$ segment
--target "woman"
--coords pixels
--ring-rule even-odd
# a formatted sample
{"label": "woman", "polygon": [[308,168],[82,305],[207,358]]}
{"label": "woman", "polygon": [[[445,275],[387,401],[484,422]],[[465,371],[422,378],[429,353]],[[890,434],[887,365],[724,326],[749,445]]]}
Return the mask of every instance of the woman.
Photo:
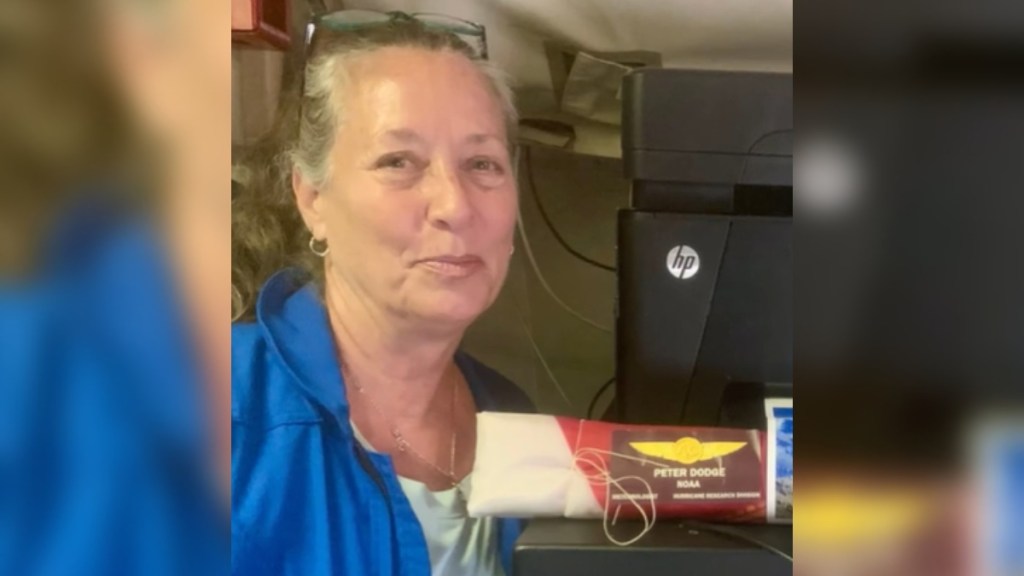
{"label": "woman", "polygon": [[[529,401],[510,382],[457,350],[466,328],[493,303],[504,281],[513,244],[517,196],[510,151],[516,117],[507,84],[457,36],[408,18],[393,18],[386,23],[343,31],[320,29],[314,34],[305,71],[298,136],[267,176],[282,185],[270,190],[251,186],[236,202],[235,296],[237,313],[254,318],[252,323],[236,323],[233,334],[233,569],[236,574],[328,574],[473,575],[508,574],[511,547],[520,530],[515,519],[468,519],[464,508],[475,452],[475,415],[478,410],[530,411]],[[284,269],[263,282],[269,269],[292,263],[306,270]],[[273,177],[281,168],[291,178]],[[252,286],[263,283],[256,298]]]}

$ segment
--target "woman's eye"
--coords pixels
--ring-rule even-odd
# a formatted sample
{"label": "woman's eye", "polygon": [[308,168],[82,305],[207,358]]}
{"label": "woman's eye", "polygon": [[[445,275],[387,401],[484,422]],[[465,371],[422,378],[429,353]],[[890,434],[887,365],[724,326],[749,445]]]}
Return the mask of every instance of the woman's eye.
{"label": "woman's eye", "polygon": [[485,158],[477,158],[470,161],[470,168],[475,171],[498,173],[501,173],[501,166],[495,161]]}
{"label": "woman's eye", "polygon": [[376,168],[379,168],[395,170],[403,170],[411,168],[413,164],[409,157],[396,155],[397,156],[386,156],[380,159],[376,164]]}

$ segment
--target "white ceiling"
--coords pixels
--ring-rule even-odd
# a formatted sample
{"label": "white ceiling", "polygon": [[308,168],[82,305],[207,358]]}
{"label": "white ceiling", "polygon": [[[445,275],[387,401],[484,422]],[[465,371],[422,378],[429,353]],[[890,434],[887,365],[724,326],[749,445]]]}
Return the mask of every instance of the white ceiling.
{"label": "white ceiling", "polygon": [[615,157],[619,155],[619,135],[616,127],[562,114],[553,93],[544,45],[544,40],[552,40],[597,52],[647,50],[660,53],[663,67],[710,69],[792,71],[792,0],[329,0],[325,3],[331,8],[390,10],[442,13],[478,22],[486,26],[490,58],[511,75],[516,86],[520,111],[525,116],[551,118],[573,123],[577,137],[572,149],[581,153]]}
{"label": "white ceiling", "polygon": [[649,50],[661,52],[665,67],[792,71],[792,0],[343,0],[344,7],[445,13],[482,23],[487,27],[489,50],[493,60],[503,67],[526,89],[550,86],[542,42],[547,39],[562,41],[594,51]]}

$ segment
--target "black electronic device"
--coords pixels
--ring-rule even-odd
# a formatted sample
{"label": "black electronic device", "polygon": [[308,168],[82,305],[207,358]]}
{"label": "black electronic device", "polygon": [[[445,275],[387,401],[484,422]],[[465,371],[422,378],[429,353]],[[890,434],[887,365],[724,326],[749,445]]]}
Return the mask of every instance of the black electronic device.
{"label": "black electronic device", "polygon": [[792,79],[791,74],[664,69],[644,69],[627,74],[623,87],[623,161],[632,189],[631,207],[620,212],[618,223],[618,299],[616,305],[616,417],[625,422],[763,427],[762,397],[772,395],[791,396],[793,329],[792,207]]}
{"label": "black electronic device", "polygon": [[[611,416],[632,423],[711,425],[764,428],[764,396],[791,396],[793,331],[792,207],[792,81],[791,74],[660,69],[640,69],[627,75],[623,87],[623,158],[626,175],[631,182],[631,206],[618,217],[618,293],[616,305],[616,408]],[[697,525],[691,522],[659,518],[649,533],[628,547],[611,543],[600,520],[533,519],[515,546],[513,576],[754,575],[792,575],[792,527],[788,525]],[[642,527],[627,520],[610,527],[617,538],[628,538]]]}

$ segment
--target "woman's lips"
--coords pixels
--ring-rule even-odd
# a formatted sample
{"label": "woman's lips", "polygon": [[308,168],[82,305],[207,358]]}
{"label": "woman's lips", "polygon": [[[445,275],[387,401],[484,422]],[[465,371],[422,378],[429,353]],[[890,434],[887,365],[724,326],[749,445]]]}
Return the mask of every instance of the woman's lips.
{"label": "woman's lips", "polygon": [[416,263],[435,273],[443,276],[454,277],[465,277],[477,271],[483,264],[482,259],[474,255],[463,255],[459,256],[449,255],[444,255],[420,260]]}

